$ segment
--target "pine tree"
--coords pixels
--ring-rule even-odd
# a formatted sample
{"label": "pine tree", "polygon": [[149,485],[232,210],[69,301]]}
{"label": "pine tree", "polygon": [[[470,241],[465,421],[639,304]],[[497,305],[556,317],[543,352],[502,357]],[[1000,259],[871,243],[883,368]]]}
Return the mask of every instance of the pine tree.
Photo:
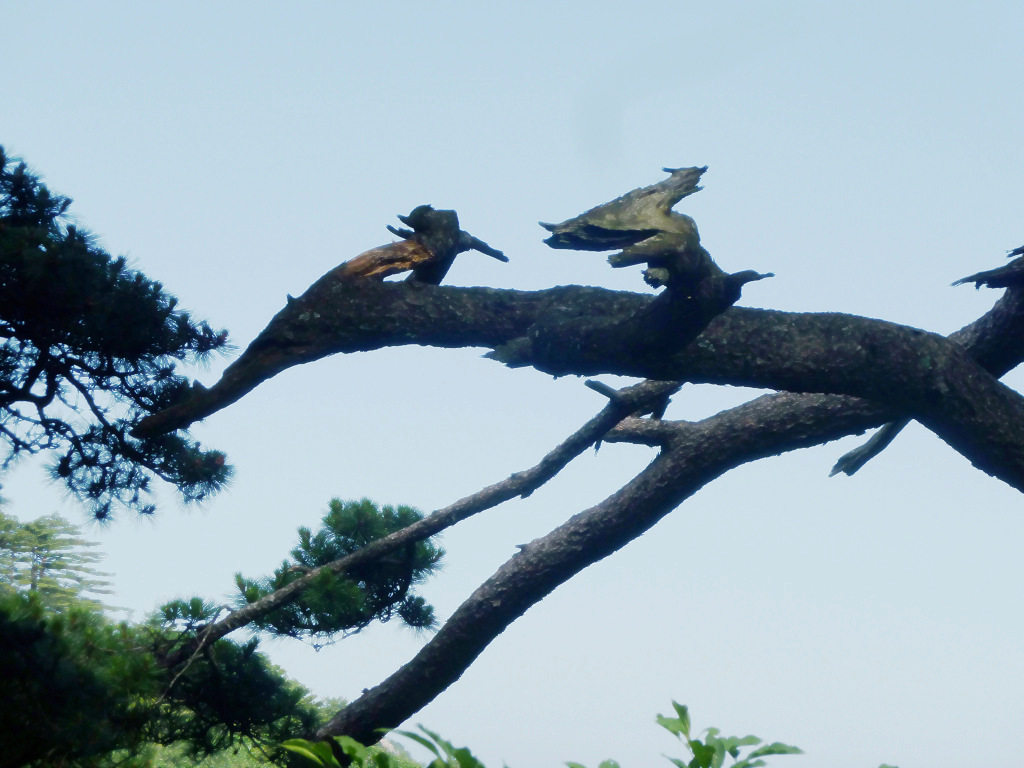
{"label": "pine tree", "polygon": [[13,517],[0,512],[0,594],[8,594],[15,591],[18,578],[18,569],[21,561],[19,555],[21,551],[23,534],[20,521]]}
{"label": "pine tree", "polygon": [[13,517],[0,513],[0,577],[13,590],[34,593],[44,605],[53,610],[62,611],[73,605],[85,605],[99,610],[104,607],[102,602],[94,596],[111,594],[107,573],[98,570],[94,567],[104,556],[92,550],[99,545],[82,537],[80,529],[58,514],[51,514],[26,523],[20,523]]}
{"label": "pine tree", "polygon": [[[143,419],[180,400],[189,388],[175,366],[199,360],[226,345],[226,335],[176,309],[176,300],[154,283],[103,251],[89,235],[65,221],[70,200],[52,194],[21,164],[10,163],[0,148],[0,445],[0,472],[20,455],[49,453],[52,473],[101,520],[120,506],[152,513],[145,497],[155,477],[173,484],[186,500],[198,500],[222,487],[231,473],[221,452],[204,450],[181,432],[140,438],[136,428]],[[288,680],[258,652],[256,639],[241,643],[204,634],[222,609],[197,598],[172,601],[145,624],[114,623],[100,612],[108,583],[97,565],[101,557],[77,527],[55,513],[24,524],[0,511],[0,745],[0,766],[94,766],[102,755],[127,754],[125,766],[146,764],[141,751],[155,744],[180,744],[191,755],[208,755],[240,747],[269,748],[291,735],[310,733],[326,719],[303,689]],[[366,502],[333,502],[320,532],[302,529],[293,560],[272,577],[245,583],[239,600],[246,603],[318,570],[315,587],[258,625],[266,633],[324,639],[357,631],[372,622],[398,618],[415,629],[434,626],[433,609],[413,591],[436,567],[443,552],[424,540],[335,577],[332,563],[421,519],[422,515],[409,507],[380,507]]]}
{"label": "pine tree", "polygon": [[157,283],[128,268],[124,258],[112,258],[89,234],[67,222],[70,199],[52,194],[23,164],[10,162],[0,146],[0,440],[6,445],[0,470],[20,455],[47,452],[52,457],[51,472],[101,520],[120,504],[148,513],[154,510],[144,499],[155,476],[175,485],[186,501],[201,499],[223,486],[231,472],[221,452],[202,450],[199,444],[178,434],[147,439],[134,438],[130,432],[141,419],[172,403],[187,389],[186,380],[175,372],[177,364],[197,361],[226,346],[227,336],[176,308],[176,300]]}

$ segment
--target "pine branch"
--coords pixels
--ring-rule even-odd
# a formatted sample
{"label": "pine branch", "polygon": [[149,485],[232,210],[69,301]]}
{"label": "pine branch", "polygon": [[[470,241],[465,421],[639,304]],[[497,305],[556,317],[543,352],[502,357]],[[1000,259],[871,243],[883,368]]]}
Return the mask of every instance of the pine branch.
{"label": "pine branch", "polygon": [[674,382],[645,382],[615,392],[610,401],[598,414],[546,455],[534,466],[479,491],[425,517],[418,522],[370,544],[355,552],[318,568],[311,569],[301,578],[203,628],[193,642],[184,644],[164,658],[163,665],[173,667],[192,657],[198,649],[215,641],[296,599],[314,583],[323,571],[340,574],[379,559],[414,542],[425,539],[469,517],[516,497],[527,497],[553,477],[573,459],[599,440],[609,430],[630,413],[662,397],[677,386]]}
{"label": "pine branch", "polygon": [[[791,391],[845,394],[884,401],[897,414],[917,419],[985,471],[1022,490],[1024,485],[1024,400],[986,374],[956,344],[914,328],[837,313],[793,313],[732,307],[723,313],[713,296],[705,303],[671,302],[666,293],[656,297],[571,286],[536,292],[365,283],[356,290],[344,285],[331,286],[331,298],[316,318],[287,316],[283,311],[213,388],[196,392],[189,402],[150,418],[180,426],[238,399],[262,381],[290,366],[332,354],[411,343],[446,347],[489,346],[505,359],[555,375],[619,374],[652,379],[728,384]],[[1024,346],[1023,335],[1003,337],[1009,354]]]}

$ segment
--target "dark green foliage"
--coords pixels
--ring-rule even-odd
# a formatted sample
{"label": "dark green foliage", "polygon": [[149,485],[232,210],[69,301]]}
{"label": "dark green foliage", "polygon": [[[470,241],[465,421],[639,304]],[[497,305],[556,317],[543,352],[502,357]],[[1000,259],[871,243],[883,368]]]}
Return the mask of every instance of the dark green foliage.
{"label": "dark green foliage", "polygon": [[41,602],[32,595],[15,594],[0,597],[0,736],[0,766],[38,765],[43,766],[67,765],[78,759],[138,744],[150,715],[144,702],[152,700],[160,691],[160,674],[151,654],[137,652],[138,637],[125,625],[114,625],[87,607],[74,607],[61,614],[46,613]]}
{"label": "dark green foliage", "polygon": [[192,664],[172,688],[164,702],[165,714],[159,722],[163,730],[160,741],[187,741],[198,754],[215,752],[231,747],[242,737],[261,742],[277,742],[292,734],[309,732],[318,724],[315,710],[303,703],[308,693],[298,685],[283,684],[282,676],[256,651],[257,640],[242,645],[222,639],[204,651],[204,663]]}
{"label": "dark green foliage", "polygon": [[128,505],[146,513],[154,509],[142,501],[154,475],[176,486],[186,501],[199,500],[223,486],[231,472],[220,452],[202,450],[199,444],[175,435],[143,440],[129,435],[140,419],[169,405],[185,390],[186,380],[175,374],[176,363],[198,361],[226,345],[226,334],[194,321],[159,284],[128,268],[124,259],[110,257],[88,235],[65,221],[70,199],[52,194],[23,165],[10,162],[0,147],[0,435],[7,446],[4,467],[17,455],[47,451],[53,456],[52,473],[100,519],[108,517],[116,504]]}
{"label": "dark green foliage", "polygon": [[242,645],[226,640],[217,641],[181,667],[169,670],[159,663],[165,651],[187,636],[178,630],[189,623],[182,615],[212,619],[213,609],[196,600],[179,603],[178,609],[165,609],[166,621],[140,626],[113,623],[85,605],[74,606],[58,614],[50,611],[31,593],[0,596],[0,766],[74,766],[111,765],[110,753],[141,755],[146,744],[180,744],[191,755],[200,756],[241,748],[279,755],[276,745],[288,736],[312,731],[327,716],[300,685],[288,680],[257,651],[255,641]]}
{"label": "dark green foliage", "polygon": [[311,705],[306,689],[289,681],[260,654],[256,653],[257,641],[253,640],[243,645],[221,639],[201,652],[201,657],[186,667],[183,673],[167,691],[150,729],[150,739],[160,743],[184,742],[191,754],[198,756],[213,754],[242,744],[274,745],[292,734],[311,732],[319,723],[318,711]]}
{"label": "dark green foliage", "polygon": [[[194,754],[209,754],[231,747],[241,739],[273,743],[295,732],[308,732],[320,720],[303,687],[285,680],[281,673],[256,652],[257,640],[240,645],[226,639],[205,647],[180,669],[175,672],[175,682],[164,694],[153,740],[163,743],[185,741]],[[187,600],[176,600],[164,605],[152,623],[162,629],[158,654],[164,656],[180,642],[190,639],[205,625],[215,620],[220,608],[193,596]]]}
{"label": "dark green foliage", "polygon": [[[418,629],[431,628],[435,622],[432,607],[410,591],[437,568],[444,551],[427,541],[420,541],[339,576],[323,571],[313,586],[305,591],[299,599],[257,620],[256,626],[279,635],[298,637],[328,637],[339,632],[349,634],[360,630],[374,620],[387,621],[397,616],[408,626]],[[235,576],[244,604],[252,603],[317,568],[351,553],[370,543],[421,519],[421,513],[407,506],[377,506],[367,499],[347,502],[333,499],[319,531],[314,534],[307,528],[299,528],[299,546],[290,552],[295,561],[285,561],[272,577],[254,580]]]}

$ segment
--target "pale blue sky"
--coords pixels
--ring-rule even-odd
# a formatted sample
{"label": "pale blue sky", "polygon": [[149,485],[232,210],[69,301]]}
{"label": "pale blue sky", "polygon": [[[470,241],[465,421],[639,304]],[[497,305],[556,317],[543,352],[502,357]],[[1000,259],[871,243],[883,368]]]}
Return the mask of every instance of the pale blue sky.
{"label": "pale blue sky", "polygon": [[[537,220],[557,221],[661,177],[661,166],[709,165],[704,191],[681,204],[699,223],[704,243],[725,269],[774,271],[777,278],[749,286],[743,304],[790,310],[855,312],[948,333],[986,311],[998,293],[948,287],[952,279],[1000,264],[1005,251],[1024,242],[1024,61],[1020,57],[1024,10],[1020,4],[676,2],[605,3],[44,3],[7,5],[0,86],[0,144],[31,163],[113,253],[122,253],[243,347],[293,295],[337,263],[390,239],[384,227],[421,202],[457,209],[465,228],[509,254],[508,266],[472,253],[462,256],[446,282],[527,288],[576,283],[644,291],[637,271],[609,269],[600,254],[549,250]],[[859,438],[741,468],[710,486],[626,550],[585,571],[514,624],[461,680],[415,719],[474,749],[488,765],[521,768],[616,758],[627,768],[662,764],[675,745],[652,721],[674,698],[692,706],[696,723],[798,744],[810,754],[778,765],[1015,765],[1006,745],[1024,713],[1020,551],[1024,522],[1020,495],[983,474],[917,426],[854,479],[828,479],[830,464]],[[231,489],[200,510],[176,508],[170,497],[155,522],[128,519],[89,532],[107,550],[122,604],[143,612],[174,596],[195,594],[222,600],[238,570],[252,576],[275,568],[293,544],[297,525],[315,526],[332,496],[411,504],[428,512],[531,464],[603,405],[580,381],[505,369],[470,350],[409,349],[330,359],[287,372],[194,430],[204,443],[226,450],[239,471]],[[444,617],[521,544],[610,493],[650,458],[646,449],[605,445],[528,499],[493,511],[446,534],[447,568],[423,590]],[[263,647],[316,693],[353,698],[410,658],[424,639],[388,625],[319,652],[281,641]],[[27,462],[3,488],[12,512],[25,518],[57,510],[81,522],[78,512]],[[668,416],[693,419],[750,396],[741,390],[688,387],[676,399]],[[424,386],[439,394],[428,409],[414,397]],[[196,374],[210,384],[230,358]]]}

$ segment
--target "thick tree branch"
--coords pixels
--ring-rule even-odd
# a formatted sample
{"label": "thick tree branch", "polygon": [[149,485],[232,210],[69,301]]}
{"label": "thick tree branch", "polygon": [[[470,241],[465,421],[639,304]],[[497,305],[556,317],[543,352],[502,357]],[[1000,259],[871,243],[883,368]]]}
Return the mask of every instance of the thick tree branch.
{"label": "thick tree branch", "polygon": [[[509,363],[518,355],[533,356],[529,345],[554,333],[553,344],[572,346],[571,358],[587,358],[609,345],[617,346],[621,353],[654,356],[657,350],[678,348],[693,339],[711,319],[735,302],[744,283],[761,276],[747,272],[709,282],[704,293],[690,301],[679,301],[666,293],[656,299],[638,294],[575,286],[529,292],[476,288],[454,288],[413,283],[383,283],[322,279],[281,311],[212,388],[195,387],[182,402],[143,420],[136,429],[137,436],[147,436],[185,427],[236,401],[267,379],[288,368],[335,354],[412,344],[446,347],[484,347],[503,350]],[[596,374],[603,372],[595,359],[591,366]]]}
{"label": "thick tree branch", "polygon": [[721,313],[722,296],[709,297],[705,303],[671,302],[667,291],[657,298],[571,286],[532,293],[471,288],[365,283],[357,284],[321,283],[280,314],[211,390],[196,390],[189,400],[142,423],[140,431],[180,427],[238,399],[260,382],[290,366],[332,354],[414,343],[438,346],[489,346],[501,357],[556,375],[614,373],[654,379],[722,383],[804,392],[839,393],[874,399],[922,422],[981,469],[1024,491],[1024,400],[988,375],[953,343],[923,331],[880,321],[839,314],[803,314],[736,308]]}
{"label": "thick tree branch", "polygon": [[603,438],[603,442],[612,443],[628,443],[644,445],[652,447],[664,447],[668,445],[678,432],[677,423],[654,418],[634,418],[626,418],[621,422]]}
{"label": "thick tree branch", "polygon": [[456,288],[416,283],[356,282],[322,279],[278,313],[213,387],[196,386],[185,400],[142,421],[136,431],[141,437],[186,427],[233,403],[267,379],[295,365],[311,362],[333,354],[375,350],[390,346],[416,344],[442,347],[495,347],[524,335],[543,316],[586,317],[591,301],[595,311],[614,317],[628,316],[650,302],[649,297],[594,288],[564,287],[535,292],[526,292],[479,288]]}
{"label": "thick tree branch", "polygon": [[[1021,334],[1021,315],[1019,308],[1024,294],[1017,288],[1008,292],[997,303],[994,309],[980,320],[951,335],[950,340],[962,345],[972,347],[972,357],[986,368],[993,376],[1000,378],[1016,365],[1024,339]],[[864,444],[839,458],[830,473],[830,477],[840,473],[852,475],[887,447],[911,420],[901,419],[886,424]],[[982,336],[988,339],[986,344],[972,345],[972,340]],[[1007,325],[1011,326],[1001,331],[993,331],[985,326]],[[1023,249],[1017,249],[1010,254],[1016,255]]]}
{"label": "thick tree branch", "polygon": [[699,342],[672,357],[665,367],[647,375],[767,387],[797,392],[843,393],[871,399],[920,421],[982,470],[1024,492],[1024,399],[983,370],[959,345],[933,334],[878,321],[865,321],[841,315],[791,316],[793,329],[787,330],[785,322],[775,325],[751,323],[739,313],[729,313],[716,321],[715,325],[730,326],[717,335],[713,351]]}

